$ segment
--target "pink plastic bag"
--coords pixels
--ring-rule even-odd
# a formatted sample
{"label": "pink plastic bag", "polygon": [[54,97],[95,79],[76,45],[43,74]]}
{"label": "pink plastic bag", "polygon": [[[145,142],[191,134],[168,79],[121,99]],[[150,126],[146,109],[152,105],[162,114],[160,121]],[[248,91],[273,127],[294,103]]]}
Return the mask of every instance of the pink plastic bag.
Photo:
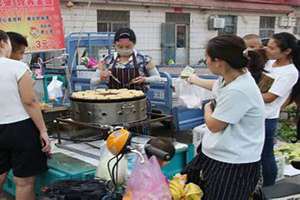
{"label": "pink plastic bag", "polygon": [[157,160],[153,155],[149,160],[145,157],[145,161],[143,164],[138,160],[134,169],[127,183],[127,192],[131,194],[131,200],[172,200],[171,195],[169,189],[168,183],[166,177],[162,174],[161,169]]}
{"label": "pink plastic bag", "polygon": [[98,63],[96,59],[88,57],[82,57],[81,60],[81,64],[84,65],[88,68],[96,68]]}

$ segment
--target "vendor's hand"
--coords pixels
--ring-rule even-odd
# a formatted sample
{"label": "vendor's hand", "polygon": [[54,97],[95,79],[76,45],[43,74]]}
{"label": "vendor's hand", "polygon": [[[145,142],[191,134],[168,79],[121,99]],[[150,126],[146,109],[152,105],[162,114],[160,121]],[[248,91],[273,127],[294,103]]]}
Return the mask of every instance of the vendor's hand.
{"label": "vendor's hand", "polygon": [[42,146],[42,151],[46,153],[48,155],[50,155],[51,149],[50,141],[48,136],[47,132],[41,132],[40,134],[40,138]]}
{"label": "vendor's hand", "polygon": [[104,71],[105,69],[105,62],[104,61],[100,61],[99,63],[98,61],[97,67],[100,71]]}
{"label": "vendor's hand", "polygon": [[111,71],[107,70],[104,70],[100,71],[100,80],[103,81],[107,80],[111,75]]}
{"label": "vendor's hand", "polygon": [[140,84],[145,82],[146,81],[146,77],[142,76],[140,76],[138,77],[133,79],[132,82],[135,84]]}
{"label": "vendor's hand", "polygon": [[195,74],[193,74],[187,78],[187,82],[189,82],[191,84],[195,84],[199,79],[199,77]]}

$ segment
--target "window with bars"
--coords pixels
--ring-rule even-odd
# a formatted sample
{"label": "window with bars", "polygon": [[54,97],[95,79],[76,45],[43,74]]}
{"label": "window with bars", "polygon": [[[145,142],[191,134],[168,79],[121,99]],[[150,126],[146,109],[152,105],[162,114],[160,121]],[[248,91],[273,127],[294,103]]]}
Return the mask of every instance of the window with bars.
{"label": "window with bars", "polygon": [[259,34],[262,39],[270,38],[273,35],[275,31],[275,25],[276,17],[265,16],[261,16],[260,19],[260,21]]}
{"label": "window with bars", "polygon": [[237,32],[237,16],[227,15],[222,15],[218,17],[226,19],[225,20],[225,26],[224,28],[219,30],[218,34],[220,35],[229,34],[236,34]]}
{"label": "window with bars", "polygon": [[100,32],[116,32],[118,29],[126,27],[129,27],[130,21],[130,15],[129,11],[114,11],[102,10],[98,10],[97,13],[97,31]]}

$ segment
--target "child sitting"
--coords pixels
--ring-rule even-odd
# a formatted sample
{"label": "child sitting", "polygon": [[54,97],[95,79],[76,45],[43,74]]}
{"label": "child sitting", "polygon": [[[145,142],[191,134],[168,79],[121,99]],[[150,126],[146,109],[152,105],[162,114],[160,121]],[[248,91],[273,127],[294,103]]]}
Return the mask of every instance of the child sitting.
{"label": "child sitting", "polygon": [[[157,159],[161,167],[165,166],[173,157],[175,154],[175,148],[172,142],[165,138],[157,137],[158,138],[153,138],[148,141],[145,147],[145,153],[150,160],[151,156],[156,156]],[[152,151],[149,149],[153,147],[154,151]],[[146,148],[149,147],[151,147],[150,148]]]}

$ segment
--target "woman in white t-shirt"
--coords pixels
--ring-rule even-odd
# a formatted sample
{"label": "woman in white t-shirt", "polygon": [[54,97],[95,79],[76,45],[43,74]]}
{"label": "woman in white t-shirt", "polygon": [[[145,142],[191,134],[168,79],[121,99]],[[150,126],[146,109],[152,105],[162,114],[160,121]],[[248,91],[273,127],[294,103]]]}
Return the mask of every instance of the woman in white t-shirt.
{"label": "woman in white t-shirt", "polygon": [[4,31],[0,30],[0,104],[1,107],[0,112],[0,193],[8,171],[12,169],[14,176],[14,180],[16,184],[16,200],[22,199],[31,200],[35,199],[34,188],[34,184],[35,176],[47,170],[47,154],[50,153],[50,145],[46,127],[41,112],[39,103],[36,99],[33,86],[33,81],[25,63],[9,59],[11,51],[11,44],[8,36]]}
{"label": "woman in white t-shirt", "polygon": [[258,181],[260,173],[260,165],[261,156],[264,140],[264,103],[260,91],[251,75],[246,68],[249,61],[256,53],[246,56],[244,53],[246,46],[242,38],[232,35],[226,35],[213,38],[208,43],[206,51],[208,67],[212,73],[220,76],[220,80],[214,81],[200,79],[194,74],[187,81],[213,91],[215,98],[215,106],[211,103],[205,105],[205,109],[204,113],[206,126],[209,130],[203,135],[201,151],[188,166],[183,173],[187,173],[190,181],[200,185],[204,192],[203,200],[231,199],[229,200],[248,200]]}
{"label": "woman in white t-shirt", "polygon": [[277,168],[273,151],[274,143],[274,137],[276,130],[281,107],[292,93],[292,99],[293,101],[300,92],[295,90],[299,84],[300,55],[300,49],[296,38],[292,34],[283,32],[283,33],[274,34],[268,43],[266,50],[267,55],[270,60],[266,63],[265,70],[268,71],[268,75],[272,77],[274,81],[269,90],[262,95],[266,106],[266,131],[265,129],[266,137],[262,155],[263,174],[264,180],[264,186],[274,185],[277,173]]}

